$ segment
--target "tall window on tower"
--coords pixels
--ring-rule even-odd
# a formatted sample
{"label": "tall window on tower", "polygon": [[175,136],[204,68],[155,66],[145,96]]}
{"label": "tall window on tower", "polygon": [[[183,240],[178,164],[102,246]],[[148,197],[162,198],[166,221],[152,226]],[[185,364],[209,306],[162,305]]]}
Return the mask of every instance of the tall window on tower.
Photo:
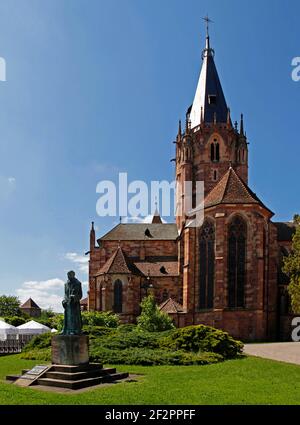
{"label": "tall window on tower", "polygon": [[117,279],[114,283],[114,298],[113,311],[116,313],[121,313],[122,311],[122,284],[121,280]]}
{"label": "tall window on tower", "polygon": [[218,139],[214,139],[213,143],[211,145],[211,161],[214,162],[219,162],[220,160],[220,146],[217,140]]}
{"label": "tall window on tower", "polygon": [[229,225],[228,234],[228,304],[229,308],[243,308],[244,306],[245,285],[246,271],[246,252],[247,230],[245,221],[240,217],[236,216]]}
{"label": "tall window on tower", "polygon": [[209,221],[205,221],[200,231],[199,250],[200,261],[199,262],[200,266],[199,299],[199,309],[209,309],[213,308],[214,288],[214,274],[215,252],[214,246],[215,242],[215,233],[214,224]]}

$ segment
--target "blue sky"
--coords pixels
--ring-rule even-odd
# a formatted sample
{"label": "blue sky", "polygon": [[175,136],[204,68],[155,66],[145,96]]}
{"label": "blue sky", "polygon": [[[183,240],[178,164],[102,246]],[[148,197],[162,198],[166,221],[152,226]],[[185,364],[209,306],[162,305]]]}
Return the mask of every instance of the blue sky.
{"label": "blue sky", "polygon": [[83,255],[88,249],[90,221],[95,220],[99,236],[111,227],[115,219],[97,217],[95,207],[98,196],[95,190],[97,182],[104,179],[115,180],[119,172],[126,171],[130,180],[173,180],[174,172],[170,159],[174,156],[174,140],[179,119],[193,100],[200,68],[205,32],[202,17],[208,13],[215,22],[211,28],[211,42],[216,52],[215,59],[227,101],[236,120],[243,111],[250,148],[250,186],[270,209],[276,212],[275,220],[289,220],[300,208],[299,169],[300,146],[299,141],[299,112],[300,84],[291,80],[291,59],[300,55],[300,3],[296,0],[291,0],[286,4],[279,0],[260,1],[214,0],[54,0],[0,0],[0,54],[7,62],[7,81],[0,84],[0,292],[17,294],[23,299],[30,295],[44,307],[51,304],[55,309],[59,305],[66,271],[73,267],[83,282],[87,281],[86,265]]}

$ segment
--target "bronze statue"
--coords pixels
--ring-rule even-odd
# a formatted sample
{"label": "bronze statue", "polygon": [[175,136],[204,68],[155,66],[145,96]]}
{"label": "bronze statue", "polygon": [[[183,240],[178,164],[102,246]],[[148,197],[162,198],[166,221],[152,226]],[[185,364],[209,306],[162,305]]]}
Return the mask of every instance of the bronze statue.
{"label": "bronze statue", "polygon": [[80,301],[82,297],[82,289],[81,282],[75,278],[75,271],[69,271],[67,275],[69,280],[65,284],[65,295],[62,304],[64,308],[64,325],[61,335],[80,335],[82,330],[82,322],[80,305]]}

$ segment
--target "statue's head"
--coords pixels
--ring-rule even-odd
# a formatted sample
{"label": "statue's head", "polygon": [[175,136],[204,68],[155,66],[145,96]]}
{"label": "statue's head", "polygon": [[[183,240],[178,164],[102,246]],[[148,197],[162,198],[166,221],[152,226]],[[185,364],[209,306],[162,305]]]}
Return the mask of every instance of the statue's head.
{"label": "statue's head", "polygon": [[75,279],[75,272],[73,271],[69,271],[67,274],[69,280],[73,279],[74,277]]}

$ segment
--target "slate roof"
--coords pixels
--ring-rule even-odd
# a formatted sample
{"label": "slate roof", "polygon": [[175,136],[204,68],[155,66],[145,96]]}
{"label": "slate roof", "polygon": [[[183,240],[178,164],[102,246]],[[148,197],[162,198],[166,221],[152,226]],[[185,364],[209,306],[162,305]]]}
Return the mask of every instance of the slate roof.
{"label": "slate roof", "polygon": [[256,195],[242,180],[236,173],[231,166],[229,169],[213,189],[209,192],[204,201],[205,209],[219,204],[256,204],[261,206],[271,212],[260,200]]}
{"label": "slate roof", "polygon": [[136,223],[124,224],[120,223],[106,234],[97,240],[99,244],[103,240],[121,241],[142,240],[176,240],[178,236],[178,232],[177,227],[175,223]]}
{"label": "slate roof", "polygon": [[133,273],[136,274],[140,274],[140,272],[132,262],[131,262],[123,251],[121,247],[118,247],[116,251],[113,254],[106,262],[102,267],[99,272],[99,274],[129,274]]}
{"label": "slate roof", "polygon": [[158,259],[152,260],[140,261],[136,261],[136,259],[129,259],[120,246],[118,248],[106,262],[99,271],[96,275],[107,274],[131,274],[148,276],[155,277],[178,276],[178,265],[177,261],[162,261]]}
{"label": "slate roof", "polygon": [[171,298],[169,298],[159,306],[159,310],[164,312],[167,313],[180,313],[184,312],[183,307],[183,306]]}
{"label": "slate roof", "polygon": [[[228,110],[227,105],[214,60],[214,50],[210,48],[210,43],[208,35],[206,38],[206,46],[202,54],[203,60],[202,66],[196,91],[190,114],[191,123],[192,129],[200,124],[201,116],[201,108],[203,115],[203,119],[205,123],[212,123],[214,120],[214,114],[216,114],[217,122],[221,122],[225,123],[227,120],[227,116]],[[211,100],[211,96],[215,96],[213,103]]]}
{"label": "slate roof", "polygon": [[178,276],[178,262],[176,261],[142,261],[138,262],[134,262],[134,265],[140,270],[142,274],[146,276],[149,274],[149,276],[154,277]]}
{"label": "slate roof", "polygon": [[280,241],[292,241],[292,238],[296,230],[296,225],[292,222],[274,222],[274,223],[277,228],[277,240]]}
{"label": "slate roof", "polygon": [[30,297],[25,303],[20,306],[20,308],[33,309],[40,309],[40,308]]}

